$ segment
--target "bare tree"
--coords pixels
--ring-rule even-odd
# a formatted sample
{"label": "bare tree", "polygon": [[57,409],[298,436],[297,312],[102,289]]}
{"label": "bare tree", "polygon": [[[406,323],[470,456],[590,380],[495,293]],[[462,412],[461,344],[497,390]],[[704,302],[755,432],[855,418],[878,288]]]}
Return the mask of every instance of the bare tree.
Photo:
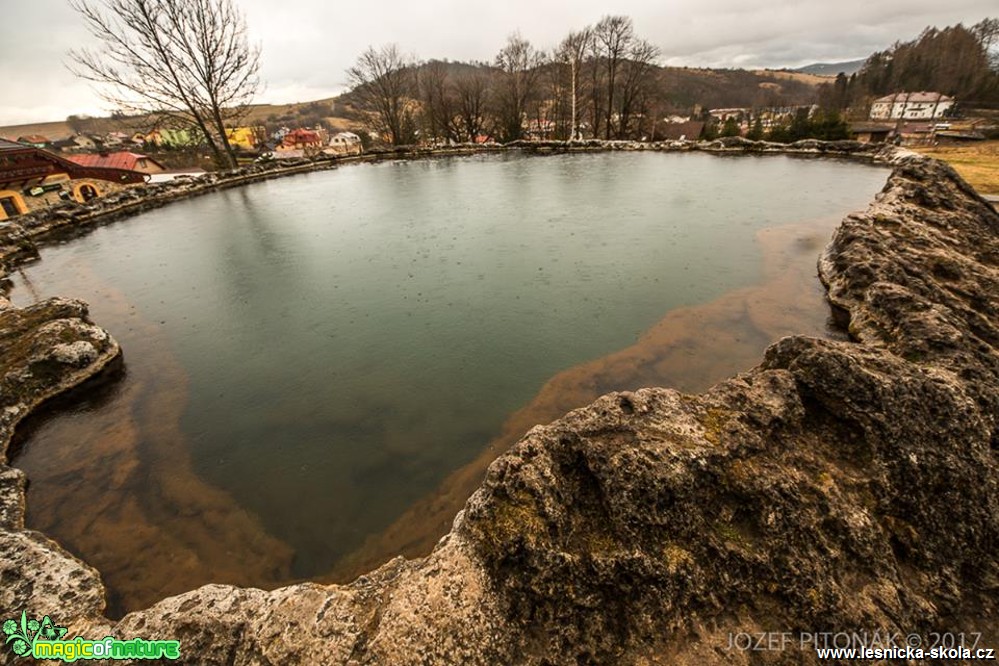
{"label": "bare tree", "polygon": [[455,76],[452,82],[452,86],[456,99],[461,138],[474,143],[480,135],[490,135],[487,123],[488,106],[491,100],[490,73],[482,67],[477,66],[473,69],[467,70]]}
{"label": "bare tree", "polygon": [[410,102],[415,93],[414,87],[414,65],[413,60],[402,55],[395,44],[390,44],[377,49],[370,47],[360,56],[354,66],[347,71],[349,81],[353,89],[352,94],[359,100],[361,109],[372,114],[375,129],[388,137],[393,145],[405,145],[413,142],[415,128]]}
{"label": "bare tree", "polygon": [[507,43],[497,56],[495,65],[500,69],[496,94],[497,114],[502,137],[504,141],[513,141],[523,137],[523,123],[530,101],[537,91],[537,84],[540,68],[545,60],[544,54],[536,49],[530,42],[516,33],[509,36]]}
{"label": "bare tree", "polygon": [[259,89],[260,50],[248,43],[244,17],[230,0],[70,0],[71,5],[81,16],[97,46],[70,51],[71,72],[98,85],[103,98],[125,112],[151,114],[180,126],[195,126],[205,138],[218,164],[224,168],[236,165],[235,154],[228,140],[226,124],[242,114]]}
{"label": "bare tree", "polygon": [[609,140],[612,136],[614,109],[614,98],[618,83],[617,79],[622,60],[626,57],[634,39],[633,25],[630,18],[623,16],[605,16],[596,25],[594,29],[594,47],[596,59],[604,65],[604,83],[606,92],[605,121],[605,138]]}
{"label": "bare tree", "polygon": [[556,51],[551,64],[544,68],[542,77],[547,85],[547,92],[533,105],[539,125],[552,130],[554,138],[561,140],[569,139],[571,135],[571,88],[569,67],[564,63],[559,61],[559,55]]}
{"label": "bare tree", "polygon": [[658,47],[642,39],[635,39],[629,47],[626,59],[622,65],[622,73],[620,82],[619,105],[617,110],[618,122],[618,139],[628,138],[632,116],[644,116],[647,110],[647,99],[655,82],[656,62],[661,52]]}
{"label": "bare tree", "polygon": [[571,32],[561,43],[557,51],[557,60],[568,65],[570,69],[570,138],[575,141],[581,138],[579,126],[578,100],[580,84],[580,76],[583,62],[592,41],[592,30],[589,26],[580,31]]}
{"label": "bare tree", "polygon": [[461,131],[458,113],[458,101],[451,82],[448,63],[437,60],[433,60],[423,65],[419,70],[417,77],[419,99],[422,107],[421,111],[422,125],[425,136],[433,140],[445,139],[455,141],[461,141]]}

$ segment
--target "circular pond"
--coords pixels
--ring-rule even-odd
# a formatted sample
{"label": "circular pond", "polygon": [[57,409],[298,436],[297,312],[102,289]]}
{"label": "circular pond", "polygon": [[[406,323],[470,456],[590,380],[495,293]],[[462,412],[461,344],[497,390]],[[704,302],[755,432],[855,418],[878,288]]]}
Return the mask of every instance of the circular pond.
{"label": "circular pond", "polygon": [[[508,155],[370,164],[276,180],[176,203],[43,250],[43,260],[15,275],[15,303],[58,294],[87,300],[94,320],[111,331],[125,351],[124,376],[36,424],[15,463],[29,474],[29,524],[53,536],[104,573],[116,612],[211,580],[266,586],[304,577],[322,577],[377,537],[456,470],[476,459],[515,413],[559,373],[630,347],[671,312],[701,307],[768,279],[761,234],[786,227],[798,235],[783,246],[806,269],[796,278],[821,314],[821,294],[812,270],[819,249],[843,214],[865,206],[885,181],[885,169],[832,160],[634,153],[531,157]],[[701,332],[693,325],[689,352],[675,358],[696,355],[699,336],[722,335],[712,352],[723,371],[741,368],[777,334],[737,308]],[[606,372],[590,388],[603,391],[643,382],[702,387],[720,378],[694,368],[675,381],[670,364],[634,361],[622,375]],[[775,321],[790,304],[774,302],[764,308]]]}

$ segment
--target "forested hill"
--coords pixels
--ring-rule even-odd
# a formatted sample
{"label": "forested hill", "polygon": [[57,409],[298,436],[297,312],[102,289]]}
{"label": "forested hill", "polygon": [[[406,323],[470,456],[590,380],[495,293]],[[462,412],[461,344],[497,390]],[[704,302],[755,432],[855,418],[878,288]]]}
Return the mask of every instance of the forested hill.
{"label": "forested hill", "polygon": [[[816,87],[830,78],[787,71],[669,67],[653,66],[650,89],[664,111],[686,114],[696,105],[703,109],[741,107],[756,107],[811,104],[816,101]],[[484,76],[488,85],[488,78],[499,73],[498,68],[486,63],[475,63],[440,60],[432,60],[411,66],[416,82],[443,76],[447,81],[458,81],[473,76]],[[555,69],[561,65],[548,63],[542,66],[538,78],[542,85],[540,92],[544,92],[544,80],[556,77]],[[355,105],[359,102],[355,90],[350,90],[339,98],[344,104]],[[580,93],[585,96],[592,82],[583,80],[580,86]]]}
{"label": "forested hill", "polygon": [[864,100],[902,91],[929,91],[938,92],[955,97],[964,107],[999,108],[999,19],[990,18],[969,27],[960,24],[939,29],[934,27],[926,28],[916,39],[906,42],[898,42],[888,49],[873,53],[856,74],[849,77],[839,76],[831,89],[821,95],[831,94],[833,98],[828,105],[844,108],[857,105]]}

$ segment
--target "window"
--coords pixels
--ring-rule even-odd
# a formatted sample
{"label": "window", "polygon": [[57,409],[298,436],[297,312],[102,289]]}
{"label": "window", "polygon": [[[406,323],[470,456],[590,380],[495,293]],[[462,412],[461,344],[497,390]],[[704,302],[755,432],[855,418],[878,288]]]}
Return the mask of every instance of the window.
{"label": "window", "polygon": [[7,217],[13,217],[19,215],[20,211],[15,200],[11,197],[0,198],[0,206]]}

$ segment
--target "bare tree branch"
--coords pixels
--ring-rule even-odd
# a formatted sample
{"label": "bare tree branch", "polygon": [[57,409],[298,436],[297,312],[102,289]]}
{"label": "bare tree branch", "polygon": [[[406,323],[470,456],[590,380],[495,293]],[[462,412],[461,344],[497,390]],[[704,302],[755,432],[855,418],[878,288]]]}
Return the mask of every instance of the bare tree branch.
{"label": "bare tree branch", "polygon": [[414,92],[413,60],[402,55],[395,44],[390,44],[377,49],[370,47],[360,56],[354,66],[346,71],[362,110],[370,114],[373,126],[378,132],[388,136],[393,145],[402,145],[414,142],[414,124],[410,102]]}
{"label": "bare tree branch", "polygon": [[520,139],[523,135],[523,123],[529,103],[537,93],[537,84],[541,66],[545,63],[545,54],[539,51],[527,40],[516,33],[509,36],[505,47],[497,54],[496,63],[499,73],[495,98],[498,122],[502,140],[511,141]]}
{"label": "bare tree branch", "polygon": [[95,84],[102,98],[124,111],[168,118],[176,126],[195,127],[206,140],[220,166],[235,166],[235,154],[228,140],[225,122],[239,116],[259,90],[260,49],[248,43],[244,17],[229,0],[69,0],[98,46],[70,51],[69,69],[78,76]]}

